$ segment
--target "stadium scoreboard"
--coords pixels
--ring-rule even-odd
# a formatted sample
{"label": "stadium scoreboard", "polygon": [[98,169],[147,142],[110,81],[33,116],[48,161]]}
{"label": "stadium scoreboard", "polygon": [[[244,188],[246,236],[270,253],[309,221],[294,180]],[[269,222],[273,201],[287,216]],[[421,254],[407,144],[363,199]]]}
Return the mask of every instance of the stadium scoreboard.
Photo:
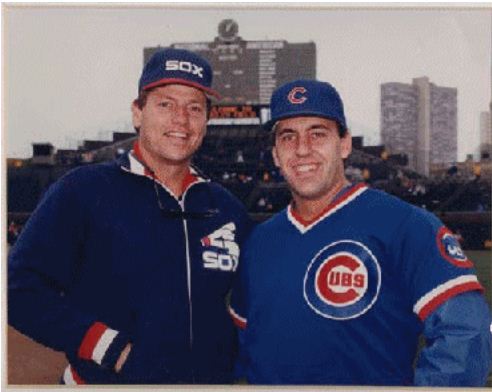
{"label": "stadium scoreboard", "polygon": [[[214,71],[213,87],[222,95],[219,105],[268,105],[272,93],[275,88],[286,82],[300,78],[307,78],[314,79],[316,75],[316,47],[314,42],[302,43],[291,43],[281,40],[247,41],[238,36],[238,27],[235,21],[227,19],[219,23],[218,35],[212,42],[176,43],[169,45],[174,48],[185,49],[198,53],[208,60]],[[144,48],[144,64],[153,53],[161,47]]]}

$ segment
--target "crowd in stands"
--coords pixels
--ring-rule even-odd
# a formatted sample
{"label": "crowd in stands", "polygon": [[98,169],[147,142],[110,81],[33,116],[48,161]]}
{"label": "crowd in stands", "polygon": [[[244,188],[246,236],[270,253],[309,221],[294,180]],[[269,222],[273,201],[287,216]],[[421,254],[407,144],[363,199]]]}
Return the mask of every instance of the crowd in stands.
{"label": "crowd in stands", "polygon": [[[246,137],[224,137],[220,132],[209,134],[195,160],[195,164],[213,179],[223,184],[242,200],[251,212],[259,212],[274,213],[284,208],[290,200],[289,193],[283,178],[273,163],[268,138],[259,136],[253,132],[249,138],[246,130]],[[438,178],[428,178],[379,158],[364,153],[355,149],[347,161],[345,172],[349,180],[355,183],[364,181],[374,188],[381,189],[413,204],[434,212],[447,211],[467,211],[472,212],[489,211],[491,207],[490,179],[483,179],[478,175],[468,176],[461,173],[453,167],[444,175]]]}
{"label": "crowd in stands", "polygon": [[[201,147],[194,159],[195,166],[212,179],[222,184],[243,201],[250,213],[259,216],[258,220],[263,219],[287,206],[290,201],[290,193],[281,174],[275,166],[271,154],[271,137],[258,131],[257,126],[242,126],[235,129],[211,126]],[[491,178],[482,178],[479,172],[472,175],[462,172],[453,166],[442,176],[424,177],[388,159],[369,154],[360,149],[354,149],[346,163],[345,172],[349,180],[355,183],[366,182],[373,188],[383,190],[413,204],[436,213],[457,211],[476,212],[491,211]],[[46,173],[38,178],[32,174],[32,168],[26,168],[15,178],[9,176],[9,211],[32,211],[40,196],[51,182],[61,175],[67,168],[59,167],[56,173],[44,167]],[[468,236],[467,227],[456,226],[451,228],[458,232],[464,242]],[[15,240],[19,230],[19,226],[15,221],[11,231],[9,225],[9,238]],[[483,238],[490,242],[490,223],[483,228]],[[118,149],[113,153],[117,155],[123,153]],[[39,192],[32,192],[39,188]]]}

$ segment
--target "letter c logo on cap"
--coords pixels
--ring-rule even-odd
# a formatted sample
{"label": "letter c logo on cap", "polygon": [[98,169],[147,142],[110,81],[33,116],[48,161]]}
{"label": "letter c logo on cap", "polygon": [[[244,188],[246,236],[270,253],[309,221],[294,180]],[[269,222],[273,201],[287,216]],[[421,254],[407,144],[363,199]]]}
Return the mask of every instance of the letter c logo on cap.
{"label": "letter c logo on cap", "polygon": [[303,87],[294,87],[289,93],[287,97],[289,101],[293,104],[300,104],[304,103],[307,99],[307,97],[301,95],[305,94],[307,90]]}

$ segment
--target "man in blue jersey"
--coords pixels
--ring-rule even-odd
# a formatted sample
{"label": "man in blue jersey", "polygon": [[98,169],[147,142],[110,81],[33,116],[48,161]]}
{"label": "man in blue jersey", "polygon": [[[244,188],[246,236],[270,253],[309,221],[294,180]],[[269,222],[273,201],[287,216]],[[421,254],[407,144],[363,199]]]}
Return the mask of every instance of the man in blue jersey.
{"label": "man in blue jersey", "polygon": [[180,383],[222,384],[231,382],[236,345],[235,329],[227,311],[225,300],[238,264],[240,245],[248,230],[249,220],[242,204],[225,189],[202,176],[191,164],[192,157],[204,138],[208,115],[209,97],[218,95],[212,88],[212,69],[206,60],[190,51],[168,48],[157,51],[145,65],[138,84],[138,97],[132,104],[133,124],[139,135],[132,151],[114,161],[80,167],[70,172],[50,187],[25,227],[9,257],[8,284],[8,320],[11,325],[40,343],[66,353],[69,364],[63,375],[64,384],[157,384]]}
{"label": "man in blue jersey", "polygon": [[[351,137],[347,128],[341,99],[334,87],[327,83],[310,80],[296,80],[277,88],[271,99],[271,120],[267,124],[274,137],[273,157],[291,189],[292,201],[287,208],[256,228],[248,241],[243,255],[239,282],[233,293],[230,311],[241,331],[241,368],[250,383],[277,384],[484,386],[491,363],[490,313],[471,262],[465,255],[451,232],[433,215],[382,192],[368,188],[365,184],[352,184],[345,178],[343,161],[351,153]],[[425,336],[426,343],[413,367],[420,334]]]}

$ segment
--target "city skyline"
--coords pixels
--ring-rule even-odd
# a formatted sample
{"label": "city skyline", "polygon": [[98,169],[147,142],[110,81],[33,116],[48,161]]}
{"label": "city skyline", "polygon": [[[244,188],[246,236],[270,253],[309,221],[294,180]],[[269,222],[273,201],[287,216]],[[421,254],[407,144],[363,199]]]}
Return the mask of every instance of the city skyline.
{"label": "city skyline", "polygon": [[354,136],[363,136],[365,145],[380,143],[380,87],[382,83],[395,82],[407,83],[412,79],[427,76],[435,85],[458,88],[458,160],[463,160],[467,154],[477,153],[480,140],[480,113],[490,106],[490,87],[491,11],[485,8],[465,9],[444,8],[439,9],[371,8],[358,9],[324,8],[310,9],[268,8],[163,7],[16,7],[8,6],[5,14],[4,131],[7,157],[30,157],[32,142],[50,142],[57,148],[73,148],[84,139],[107,139],[113,131],[132,131],[129,106],[136,94],[136,87],[143,60],[143,48],[180,42],[196,42],[211,41],[217,36],[217,26],[222,19],[235,19],[239,25],[239,36],[246,40],[285,40],[291,43],[315,42],[317,50],[317,78],[334,84],[343,97],[348,121]]}
{"label": "city skyline", "polygon": [[381,126],[382,142],[391,153],[407,154],[408,159],[408,167],[428,177],[433,164],[457,162],[457,91],[453,88],[436,85],[426,77],[412,79],[412,84],[398,83],[384,83],[381,88]]}

